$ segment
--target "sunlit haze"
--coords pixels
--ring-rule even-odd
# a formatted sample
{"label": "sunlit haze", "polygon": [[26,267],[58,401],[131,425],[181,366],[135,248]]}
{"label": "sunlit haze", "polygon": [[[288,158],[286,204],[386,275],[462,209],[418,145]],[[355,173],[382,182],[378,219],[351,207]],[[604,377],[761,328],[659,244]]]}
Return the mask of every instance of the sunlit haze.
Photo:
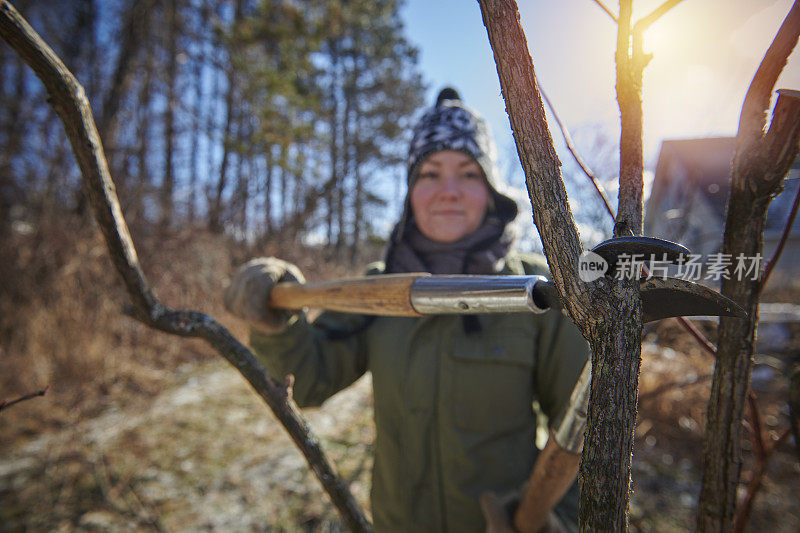
{"label": "sunlit haze", "polygon": [[[643,77],[645,168],[653,169],[662,139],[735,134],[742,100],[759,62],[792,4],[790,0],[684,0],[651,27],[646,36],[645,46],[654,56]],[[616,44],[616,23],[591,0],[521,0],[519,9],[537,75],[564,123],[573,131],[597,128],[617,139],[619,114],[614,91],[614,51]],[[475,108],[489,120],[497,138],[501,154],[510,157],[512,141],[491,52],[477,2],[458,0],[410,0],[404,10],[407,35],[421,50],[420,63],[426,78],[430,81],[429,102],[440,88],[449,84],[459,89],[466,104]],[[795,50],[778,84],[778,88],[800,88],[800,60]],[[662,1],[635,0],[634,20],[653,11]],[[570,159],[551,119],[551,130],[562,161]],[[605,2],[612,12],[618,13],[618,4]]]}

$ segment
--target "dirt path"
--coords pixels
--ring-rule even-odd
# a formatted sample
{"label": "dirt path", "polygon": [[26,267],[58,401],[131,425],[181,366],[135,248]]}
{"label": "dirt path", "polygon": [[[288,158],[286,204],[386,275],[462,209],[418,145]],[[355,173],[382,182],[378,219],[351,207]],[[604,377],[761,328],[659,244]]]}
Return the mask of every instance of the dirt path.
{"label": "dirt path", "polygon": [[[104,531],[149,530],[174,532],[205,531],[343,531],[331,505],[297,449],[266,407],[238,374],[221,361],[178,370],[173,386],[150,399],[106,411],[99,416],[36,438],[23,446],[6,448],[0,460],[0,531]],[[633,466],[634,492],[631,505],[631,524],[634,531],[673,532],[693,530],[696,501],[700,486],[702,435],[712,360],[646,343],[641,381],[640,406]],[[304,411],[309,423],[359,501],[366,507],[374,430],[369,376],[318,408]],[[800,466],[788,445],[770,465],[769,475],[756,503],[751,530],[798,531],[800,516],[796,505],[800,476]],[[783,424],[781,389],[773,402],[765,404],[765,419],[771,430]],[[781,380],[774,372],[757,392],[766,398]],[[753,461],[746,457],[743,482]]]}
{"label": "dirt path", "polygon": [[[219,362],[193,370],[177,385],[153,398],[151,406],[110,410],[99,417],[42,437],[4,455],[0,463],[0,531],[22,530],[47,531],[148,529],[171,531],[263,531],[265,523],[275,530],[297,530],[297,524],[304,524],[306,529],[340,530],[333,509],[297,449],[262,402],[236,372]],[[310,424],[344,477],[352,482],[353,493],[363,503],[368,497],[369,447],[374,433],[369,376],[318,408],[304,411]]]}

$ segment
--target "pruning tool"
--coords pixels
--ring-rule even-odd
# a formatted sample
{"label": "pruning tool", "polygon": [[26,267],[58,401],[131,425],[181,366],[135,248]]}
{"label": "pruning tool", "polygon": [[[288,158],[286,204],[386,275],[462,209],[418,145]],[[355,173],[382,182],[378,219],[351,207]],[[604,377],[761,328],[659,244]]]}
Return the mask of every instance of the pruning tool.
{"label": "pruning tool", "polygon": [[[274,308],[295,309],[310,307],[352,313],[388,316],[419,316],[437,314],[471,314],[524,312],[541,313],[562,307],[555,285],[543,276],[504,276],[432,275],[425,273],[411,273],[370,276],[354,279],[306,284],[287,282],[278,283],[270,292],[269,305]],[[743,308],[728,298],[706,287],[684,279],[668,277],[651,277],[638,282],[645,322],[680,316],[730,316],[743,318],[747,316]],[[680,244],[650,237],[633,236],[612,238],[597,245],[590,251],[605,261],[605,276],[615,276],[625,257],[656,257],[663,261],[675,263],[690,255],[690,250]],[[570,407],[562,422],[554,431],[556,443],[567,452],[578,453],[582,450],[591,375],[591,360],[587,362],[571,395]]]}

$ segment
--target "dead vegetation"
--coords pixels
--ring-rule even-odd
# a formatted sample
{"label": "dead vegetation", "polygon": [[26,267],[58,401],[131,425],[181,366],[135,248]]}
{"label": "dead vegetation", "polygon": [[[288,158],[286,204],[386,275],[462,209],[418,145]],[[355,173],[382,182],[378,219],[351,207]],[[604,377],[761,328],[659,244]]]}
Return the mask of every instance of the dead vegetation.
{"label": "dead vegetation", "polygon": [[[0,399],[10,399],[50,386],[47,396],[4,411],[0,428],[0,446],[5,446],[22,437],[35,435],[47,430],[62,428],[103,411],[110,405],[150,397],[172,384],[172,372],[183,365],[200,363],[218,357],[203,342],[172,337],[153,331],[122,314],[128,298],[108,257],[105,243],[90,221],[66,213],[59,217],[50,217],[38,227],[14,231],[0,243]],[[174,308],[194,309],[218,318],[244,339],[243,325],[225,313],[221,297],[223,286],[234,267],[257,255],[279,255],[297,263],[310,279],[327,279],[355,272],[343,262],[326,261],[326,252],[271,243],[250,247],[202,231],[189,230],[166,234],[142,233],[134,235],[145,272],[160,300]]]}
{"label": "dead vegetation", "polygon": [[[50,385],[48,394],[0,412],[0,531],[137,529],[175,531],[217,528],[232,531],[262,530],[264,523],[277,530],[341,530],[336,513],[290,440],[241,378],[201,342],[179,339],[152,331],[120,313],[127,300],[94,227],[71,215],[31,231],[18,231],[0,243],[0,317],[0,399],[11,398]],[[640,531],[681,531],[692,529],[700,484],[703,430],[713,360],[672,320],[653,326],[645,338],[633,473],[632,526]],[[185,231],[167,235],[134,234],[145,271],[159,297],[169,305],[200,310],[221,320],[243,339],[243,326],[223,311],[220,296],[225,279],[236,265],[255,255],[279,255],[298,264],[310,279],[327,279],[359,273],[342,262],[332,261],[324,252],[273,243],[252,248],[201,232]],[[361,503],[367,503],[373,430],[368,379],[309,414],[310,423]],[[770,461],[766,481],[757,499],[751,527],[783,531],[800,530],[800,512],[795,508],[800,475],[792,439],[785,440]],[[797,330],[783,351],[757,355],[753,381],[767,434],[772,435],[787,424],[788,377],[782,366],[798,359]],[[746,442],[742,492],[753,467],[752,446]],[[699,324],[712,341],[716,337],[712,326]],[[377,246],[361,264],[380,256]],[[798,301],[784,290],[783,301]]]}

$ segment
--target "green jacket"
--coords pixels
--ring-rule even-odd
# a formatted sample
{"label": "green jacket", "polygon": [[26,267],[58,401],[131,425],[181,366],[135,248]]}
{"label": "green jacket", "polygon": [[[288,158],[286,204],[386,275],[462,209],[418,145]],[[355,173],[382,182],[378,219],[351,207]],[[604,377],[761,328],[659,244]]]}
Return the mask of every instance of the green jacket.
{"label": "green jacket", "polygon": [[[380,317],[370,320],[362,316],[325,312],[312,325],[302,317],[295,319],[283,334],[268,336],[251,331],[251,345],[270,373],[281,380],[287,373],[295,374],[294,397],[300,406],[317,406],[368,371],[372,372],[376,437],[371,500],[374,525],[377,531],[423,531],[484,532],[485,524],[477,499],[487,489],[501,494],[518,489],[528,477],[538,453],[535,443],[537,424],[536,401],[552,427],[567,407],[570,393],[588,356],[588,345],[569,319],[553,311],[543,314],[497,314],[480,316],[481,332],[466,334],[461,316],[432,316],[417,318]],[[510,255],[506,260],[505,274],[548,274],[541,256]],[[567,524],[578,521],[575,486],[559,505],[558,513]]]}

